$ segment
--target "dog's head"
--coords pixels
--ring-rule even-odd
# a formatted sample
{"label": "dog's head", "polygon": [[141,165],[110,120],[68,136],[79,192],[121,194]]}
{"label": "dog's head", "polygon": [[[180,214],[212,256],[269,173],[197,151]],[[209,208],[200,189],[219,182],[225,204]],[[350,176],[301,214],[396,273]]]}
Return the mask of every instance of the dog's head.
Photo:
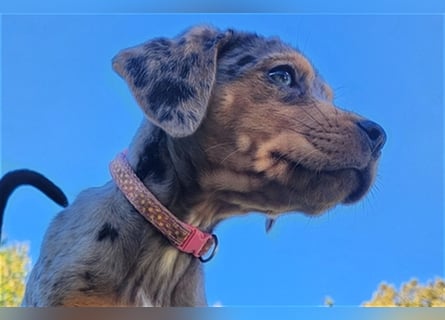
{"label": "dog's head", "polygon": [[173,39],[159,38],[121,52],[113,59],[113,67],[126,81],[148,119],[166,133],[171,141],[169,145],[181,150],[181,156],[197,166],[195,178],[200,190],[208,190],[208,195],[222,206],[239,212],[260,211],[275,214],[290,211],[299,211],[310,214],[319,213],[339,203],[353,203],[362,198],[372,185],[375,175],[376,165],[386,138],[384,131],[379,125],[355,114],[338,109],[334,104],[332,91],[307,59],[301,53],[275,38],[269,39],[255,34],[231,31],[222,32],[208,27],[196,27]]}

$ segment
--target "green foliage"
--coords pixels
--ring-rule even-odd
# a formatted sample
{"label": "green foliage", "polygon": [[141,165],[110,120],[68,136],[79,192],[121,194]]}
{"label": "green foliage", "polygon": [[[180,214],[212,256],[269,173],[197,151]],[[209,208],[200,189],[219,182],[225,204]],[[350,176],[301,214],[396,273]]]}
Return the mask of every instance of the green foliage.
{"label": "green foliage", "polygon": [[17,245],[3,246],[0,247],[0,307],[11,307],[20,305],[25,289],[25,279],[29,269],[30,259],[28,255],[28,246],[24,244],[15,244]]}
{"label": "green foliage", "polygon": [[326,296],[324,301],[324,305],[328,307],[333,307],[334,305],[334,301],[330,296]]}
{"label": "green foliage", "polygon": [[425,284],[421,284],[415,279],[402,284],[399,290],[396,290],[393,285],[382,283],[374,294],[371,300],[363,303],[363,306],[370,307],[377,307],[381,306],[390,307],[434,307],[445,306],[445,280],[437,277],[435,280]]}

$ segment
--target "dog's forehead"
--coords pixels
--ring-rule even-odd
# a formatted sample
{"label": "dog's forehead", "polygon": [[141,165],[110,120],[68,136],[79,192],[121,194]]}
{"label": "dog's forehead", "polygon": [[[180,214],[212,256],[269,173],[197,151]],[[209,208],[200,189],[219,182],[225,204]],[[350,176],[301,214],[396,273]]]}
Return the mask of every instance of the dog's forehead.
{"label": "dog's forehead", "polygon": [[314,78],[317,73],[310,62],[301,51],[285,43],[277,37],[272,37],[268,38],[254,33],[238,32],[233,32],[232,37],[225,43],[221,47],[218,53],[218,64],[220,72],[228,79],[235,78],[252,66],[265,63],[265,67],[273,67],[273,64],[287,64],[295,66],[302,74],[311,74]]}
{"label": "dog's forehead", "polygon": [[233,31],[231,37],[220,49],[218,56],[227,58],[238,57],[249,54],[259,59],[270,54],[291,53],[300,54],[300,52],[276,37],[267,38],[263,36],[254,33],[240,32]]}

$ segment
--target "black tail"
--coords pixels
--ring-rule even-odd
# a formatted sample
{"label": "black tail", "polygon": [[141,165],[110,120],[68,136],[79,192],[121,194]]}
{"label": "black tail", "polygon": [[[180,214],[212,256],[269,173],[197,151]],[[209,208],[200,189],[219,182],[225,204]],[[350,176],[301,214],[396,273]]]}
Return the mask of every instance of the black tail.
{"label": "black tail", "polygon": [[63,191],[47,178],[41,174],[31,170],[22,169],[9,172],[0,179],[0,240],[1,238],[1,232],[5,207],[8,199],[14,190],[21,185],[30,185],[38,189],[51,199],[61,206],[65,207],[68,205],[68,201]]}

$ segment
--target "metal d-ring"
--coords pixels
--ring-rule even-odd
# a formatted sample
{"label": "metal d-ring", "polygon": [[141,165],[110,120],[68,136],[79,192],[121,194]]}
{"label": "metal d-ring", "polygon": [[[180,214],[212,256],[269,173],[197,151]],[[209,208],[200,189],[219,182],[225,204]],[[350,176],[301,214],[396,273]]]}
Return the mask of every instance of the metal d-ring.
{"label": "metal d-ring", "polygon": [[213,248],[210,254],[207,258],[199,257],[199,260],[203,263],[205,263],[209,261],[215,256],[218,246],[218,239],[216,235],[214,234],[212,234],[212,239],[213,237],[214,243]]}

